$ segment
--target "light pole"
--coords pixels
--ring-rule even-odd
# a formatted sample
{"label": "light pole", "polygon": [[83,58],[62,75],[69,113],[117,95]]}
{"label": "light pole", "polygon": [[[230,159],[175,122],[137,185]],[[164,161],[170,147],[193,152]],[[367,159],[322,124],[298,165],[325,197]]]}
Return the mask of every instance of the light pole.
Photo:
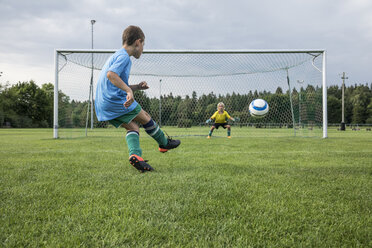
{"label": "light pole", "polygon": [[[91,76],[89,94],[89,98],[87,111],[86,124],[85,133],[87,137],[88,122],[89,118],[89,110],[91,113],[91,129],[93,129],[93,78],[94,66],[93,57],[93,53],[92,51],[91,58]],[[93,26],[96,22],[95,20],[91,20],[91,47],[93,50]]]}
{"label": "light pole", "polygon": [[96,22],[96,20],[91,20],[91,33],[92,31],[91,40],[91,47],[93,50],[93,26]]}
{"label": "light pole", "polygon": [[[93,129],[93,79],[94,67],[93,54],[92,52],[91,71],[91,81],[90,85],[91,91],[91,129]],[[92,36],[91,45],[92,45],[91,47],[93,50],[93,26],[96,22],[96,20],[91,20],[92,33],[91,38]]]}
{"label": "light pole", "polygon": [[159,82],[159,125],[161,128],[161,116],[162,118],[161,114],[162,116],[161,110],[162,112],[161,108],[162,110],[161,100],[161,96],[162,98],[161,93],[162,95],[161,91],[161,87],[162,79],[160,79]]}
{"label": "light pole", "polygon": [[341,78],[343,80],[342,85],[342,117],[341,126],[340,130],[343,131],[345,131],[345,127],[344,112],[344,99],[345,83],[345,79],[348,79],[348,77],[346,77],[346,73],[344,71]]}
{"label": "light pole", "polygon": [[[299,91],[299,127],[301,127],[301,87],[300,87]],[[304,80],[297,80],[297,83],[301,85],[300,86],[303,84],[304,82]]]}

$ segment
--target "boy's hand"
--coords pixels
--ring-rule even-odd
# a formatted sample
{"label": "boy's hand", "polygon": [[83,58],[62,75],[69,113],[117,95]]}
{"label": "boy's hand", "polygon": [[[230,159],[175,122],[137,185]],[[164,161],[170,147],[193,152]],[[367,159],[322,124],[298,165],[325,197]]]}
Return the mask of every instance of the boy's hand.
{"label": "boy's hand", "polygon": [[127,108],[134,102],[134,98],[133,93],[132,91],[128,92],[127,93],[126,102],[124,103],[124,107]]}
{"label": "boy's hand", "polygon": [[206,122],[206,124],[209,124],[211,121],[211,119],[208,119]]}
{"label": "boy's hand", "polygon": [[145,90],[149,88],[149,87],[145,81],[143,81],[138,84],[140,90]]}

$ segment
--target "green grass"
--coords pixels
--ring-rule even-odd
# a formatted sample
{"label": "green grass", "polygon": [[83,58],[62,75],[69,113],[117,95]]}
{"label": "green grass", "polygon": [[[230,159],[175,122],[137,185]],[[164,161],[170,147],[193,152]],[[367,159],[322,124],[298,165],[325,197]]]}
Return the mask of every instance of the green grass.
{"label": "green grass", "polygon": [[[145,157],[157,171],[141,174],[129,165],[124,133],[109,136],[110,130],[100,131],[86,138],[52,139],[52,129],[1,129],[0,137],[0,247],[372,247],[372,132],[360,131],[339,132],[330,129],[328,139],[270,135],[263,137],[237,135],[230,140],[225,138],[225,131],[214,132],[218,137],[208,140],[203,136],[193,136],[181,137],[182,143],[180,147],[165,154],[157,153],[155,142],[142,131],[141,142]],[[233,135],[240,132],[250,134],[253,130],[233,129]],[[177,134],[177,129],[165,128],[170,135]]]}

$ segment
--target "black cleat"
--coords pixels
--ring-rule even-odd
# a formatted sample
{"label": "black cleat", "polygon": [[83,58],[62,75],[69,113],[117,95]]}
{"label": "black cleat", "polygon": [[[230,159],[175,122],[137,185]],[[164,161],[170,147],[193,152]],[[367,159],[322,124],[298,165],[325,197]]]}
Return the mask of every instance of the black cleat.
{"label": "black cleat", "polygon": [[168,142],[166,146],[163,146],[159,145],[159,151],[163,153],[167,152],[168,150],[176,148],[180,145],[181,141],[179,140],[174,140],[170,138],[168,138]]}
{"label": "black cleat", "polygon": [[130,156],[129,159],[130,164],[138,170],[143,173],[144,172],[149,171],[153,171],[154,169],[148,164],[147,163],[148,160],[143,160],[143,158],[137,155],[134,155],[134,154]]}

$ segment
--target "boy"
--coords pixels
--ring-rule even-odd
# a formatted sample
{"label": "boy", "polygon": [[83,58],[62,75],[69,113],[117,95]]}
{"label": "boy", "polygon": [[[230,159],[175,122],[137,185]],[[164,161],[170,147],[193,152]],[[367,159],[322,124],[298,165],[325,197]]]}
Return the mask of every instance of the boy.
{"label": "boy", "polygon": [[210,139],[212,135],[214,129],[218,129],[221,125],[225,130],[226,128],[228,129],[227,134],[227,138],[231,138],[231,126],[227,124],[227,120],[229,119],[233,121],[235,121],[235,119],[233,118],[224,110],[225,106],[223,102],[219,102],[217,106],[217,110],[211,117],[211,118],[206,121],[207,124],[211,122],[213,118],[215,121],[215,122],[212,126],[208,135],[207,138]]}
{"label": "boy", "polygon": [[151,171],[154,170],[142,157],[142,152],[139,142],[139,126],[136,122],[142,124],[148,134],[158,142],[160,152],[166,152],[170,149],[176,148],[180,145],[180,141],[167,138],[157,124],[148,113],[144,111],[134,98],[133,91],[138,90],[145,90],[149,88],[146,82],[142,82],[137,85],[129,85],[128,80],[132,62],[131,64],[130,56],[134,56],[138,60],[143,51],[145,36],[142,30],[136,26],[129,26],[124,31],[122,37],[122,48],[120,49],[107,60],[101,72],[97,85],[95,103],[96,114],[99,121],[108,121],[117,128],[120,126],[124,127],[127,131],[126,139],[129,152],[129,161],[135,168],[141,172]]}

